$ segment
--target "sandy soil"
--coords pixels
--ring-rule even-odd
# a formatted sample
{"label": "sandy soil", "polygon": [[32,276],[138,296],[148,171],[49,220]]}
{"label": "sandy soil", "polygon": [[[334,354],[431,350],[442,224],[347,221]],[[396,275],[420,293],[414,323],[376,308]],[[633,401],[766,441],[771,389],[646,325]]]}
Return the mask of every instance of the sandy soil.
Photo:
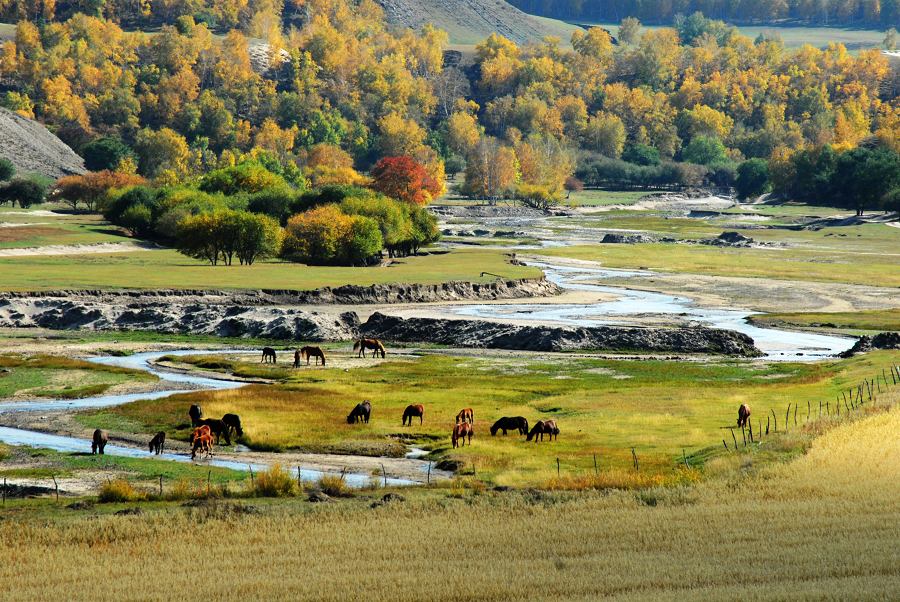
{"label": "sandy soil", "polygon": [[86,245],[51,245],[39,247],[0,249],[0,257],[46,256],[61,255],[73,255],[119,253],[157,250],[162,248],[154,244],[134,242],[136,243],[102,243]]}

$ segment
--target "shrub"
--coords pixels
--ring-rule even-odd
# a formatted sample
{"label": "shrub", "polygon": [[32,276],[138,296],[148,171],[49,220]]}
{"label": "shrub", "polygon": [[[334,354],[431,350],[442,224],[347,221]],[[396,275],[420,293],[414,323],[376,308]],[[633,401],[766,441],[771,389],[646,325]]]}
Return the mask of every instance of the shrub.
{"label": "shrub", "polygon": [[521,202],[525,206],[544,211],[549,209],[560,200],[557,195],[552,194],[546,187],[536,185],[520,184],[516,189],[515,198]]}
{"label": "shrub", "polygon": [[29,179],[16,178],[0,185],[0,205],[9,202],[12,204],[18,203],[20,207],[27,208],[35,204],[41,203],[44,199],[46,190],[45,186],[33,180]]}
{"label": "shrub", "polygon": [[16,171],[15,167],[12,162],[5,158],[0,158],[0,181],[5,181],[11,179],[15,175]]}
{"label": "shrub", "polygon": [[772,188],[769,181],[769,174],[768,163],[763,159],[756,158],[745,161],[738,166],[735,182],[735,187],[737,195],[739,199],[745,199],[760,196]]}
{"label": "shrub", "polygon": [[292,260],[314,265],[365,265],[379,252],[383,245],[383,240],[377,223],[368,217],[347,215],[334,205],[324,205],[295,216],[288,220],[283,248],[283,255]]}
{"label": "shrub", "polygon": [[258,162],[249,161],[235,166],[211,171],[202,178],[199,185],[200,190],[211,193],[221,193],[227,195],[233,195],[241,193],[255,193],[267,189],[287,186],[287,182],[280,176],[271,172]]}
{"label": "shrub", "polygon": [[330,496],[337,497],[349,497],[353,495],[352,489],[347,483],[343,476],[335,475],[324,475],[317,481],[317,487],[324,493]]}
{"label": "shrub", "polygon": [[127,208],[119,218],[118,224],[127,230],[134,236],[139,236],[141,237],[149,235],[153,229],[153,220],[150,208],[142,204],[138,204]]}
{"label": "shrub", "polygon": [[221,261],[227,265],[231,265],[236,255],[241,265],[252,265],[256,260],[277,255],[281,251],[282,231],[278,224],[271,217],[227,209],[220,209],[214,211],[186,217],[178,224],[175,240],[179,252],[188,256],[208,261],[212,265],[216,265]]}
{"label": "shrub", "polygon": [[156,191],[150,188],[143,186],[138,186],[128,190],[112,201],[106,209],[103,216],[109,221],[117,225],[122,225],[121,220],[122,216],[131,208],[138,205],[142,205],[146,207],[150,210],[151,216],[155,216],[160,207],[159,201]]}
{"label": "shrub", "polygon": [[99,492],[99,501],[103,503],[114,503],[140,501],[146,500],[148,496],[147,493],[136,489],[125,479],[117,479],[107,482],[102,485]]}
{"label": "shrub", "polygon": [[658,165],[660,162],[660,155],[658,149],[648,145],[636,143],[626,146],[621,158],[625,161],[638,165],[647,166]]}
{"label": "shrub", "polygon": [[288,472],[279,464],[273,464],[269,469],[258,474],[254,482],[253,491],[256,496],[267,497],[283,497],[293,495],[296,490],[296,482]]}

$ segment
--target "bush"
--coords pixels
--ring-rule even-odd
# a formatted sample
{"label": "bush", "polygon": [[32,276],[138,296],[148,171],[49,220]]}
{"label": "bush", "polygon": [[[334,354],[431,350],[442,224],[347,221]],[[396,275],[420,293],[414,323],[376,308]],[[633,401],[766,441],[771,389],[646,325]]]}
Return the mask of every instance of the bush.
{"label": "bush", "polygon": [[657,148],[647,145],[638,143],[626,146],[621,158],[625,161],[636,165],[649,166],[660,164],[660,155]]}
{"label": "bush", "polygon": [[138,186],[128,190],[112,201],[106,209],[103,216],[109,221],[117,225],[123,225],[121,222],[122,216],[131,208],[138,205],[144,206],[150,211],[151,217],[151,221],[155,217],[160,208],[157,192],[150,188],[143,186]]}
{"label": "bush", "polygon": [[745,161],[738,166],[736,178],[734,183],[737,195],[739,199],[745,199],[762,195],[771,189],[769,178],[769,170],[767,161],[757,158]]}
{"label": "bush", "polygon": [[297,197],[292,190],[288,188],[274,188],[261,191],[253,195],[248,199],[247,210],[254,213],[267,215],[282,224],[286,223],[287,219],[292,213],[291,209]]}
{"label": "bush", "polygon": [[104,483],[101,487],[99,493],[99,501],[102,503],[115,503],[141,501],[148,499],[147,493],[136,489],[125,479],[117,479]]}
{"label": "bush", "polygon": [[313,265],[366,265],[381,251],[383,240],[377,223],[370,218],[359,216],[350,216],[344,213],[335,205],[324,205],[295,216],[288,220],[282,254],[289,259]]}
{"label": "bush", "polygon": [[126,209],[119,218],[118,224],[130,232],[134,236],[144,237],[152,233],[153,229],[153,220],[150,208],[142,204],[136,204]]}
{"label": "bush", "polygon": [[324,475],[317,481],[317,487],[324,493],[330,496],[337,497],[351,497],[353,494],[352,488],[348,485],[343,476],[335,475]]}
{"label": "bush", "polygon": [[262,497],[283,497],[293,495],[296,490],[296,482],[288,472],[279,464],[273,464],[269,469],[258,474],[254,481],[254,495]]}
{"label": "bush", "polygon": [[733,186],[736,178],[736,168],[734,164],[729,162],[711,164],[706,174],[706,178],[711,185],[725,188]]}
{"label": "bush", "polygon": [[82,148],[81,154],[85,161],[85,167],[91,171],[114,170],[119,167],[123,159],[134,156],[132,152],[120,139],[111,137],[104,137],[91,141]]}
{"label": "bush", "polygon": [[12,162],[5,158],[0,158],[0,182],[5,181],[11,179],[15,175],[16,171],[15,167]]}
{"label": "bush", "polygon": [[202,178],[199,185],[200,190],[210,193],[221,193],[227,195],[235,195],[241,193],[255,193],[263,190],[288,186],[287,182],[280,176],[271,172],[258,162],[249,161],[235,166],[211,171]]}
{"label": "bush", "polygon": [[551,193],[546,187],[536,185],[520,184],[516,189],[514,197],[526,206],[543,211],[547,211],[560,200],[557,196]]}
{"label": "bush", "polygon": [[18,203],[21,208],[27,208],[35,204],[41,203],[44,199],[46,188],[41,184],[33,180],[27,179],[17,178],[0,185],[0,205],[9,202],[12,204]]}
{"label": "bush", "polygon": [[694,137],[682,151],[682,159],[687,162],[702,165],[709,165],[727,162],[726,150],[722,141],[715,137],[699,135]]}

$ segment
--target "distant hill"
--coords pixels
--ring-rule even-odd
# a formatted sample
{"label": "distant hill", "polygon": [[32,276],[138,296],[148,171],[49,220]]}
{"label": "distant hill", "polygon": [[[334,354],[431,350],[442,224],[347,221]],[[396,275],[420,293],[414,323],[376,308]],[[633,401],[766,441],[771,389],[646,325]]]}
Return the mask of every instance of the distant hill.
{"label": "distant hill", "polygon": [[4,108],[0,108],[0,156],[10,160],[15,166],[18,174],[39,174],[55,179],[63,176],[85,172],[83,159],[45,127],[39,123],[25,118]]}
{"label": "distant hill", "polygon": [[503,0],[376,0],[384,9],[389,20],[394,23],[417,29],[428,23],[448,32],[452,43],[468,45],[477,43],[496,32],[518,43],[538,41],[547,36],[558,36],[565,42],[578,27],[555,20],[532,16],[525,13]]}

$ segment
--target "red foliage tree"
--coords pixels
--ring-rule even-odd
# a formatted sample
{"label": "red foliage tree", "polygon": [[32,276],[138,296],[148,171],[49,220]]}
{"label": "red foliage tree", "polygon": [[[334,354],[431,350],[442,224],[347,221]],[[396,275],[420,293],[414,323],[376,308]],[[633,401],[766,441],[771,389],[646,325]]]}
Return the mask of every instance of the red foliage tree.
{"label": "red foliage tree", "polygon": [[384,157],[377,162],[371,171],[373,182],[371,187],[375,190],[392,198],[420,205],[424,205],[431,201],[433,197],[441,194],[441,185],[430,177],[425,167],[409,156]]}

